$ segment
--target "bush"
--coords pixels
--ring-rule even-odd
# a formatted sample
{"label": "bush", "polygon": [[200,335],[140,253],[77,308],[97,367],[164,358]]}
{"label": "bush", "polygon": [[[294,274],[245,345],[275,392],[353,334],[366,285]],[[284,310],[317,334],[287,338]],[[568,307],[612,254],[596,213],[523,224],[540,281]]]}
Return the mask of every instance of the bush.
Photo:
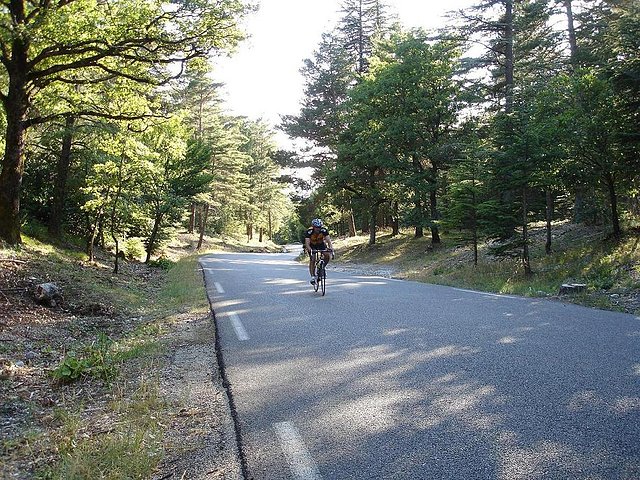
{"label": "bush", "polygon": [[136,237],[132,237],[127,239],[124,244],[123,249],[125,255],[127,259],[134,260],[140,260],[145,253],[145,249],[144,244],[140,238]]}

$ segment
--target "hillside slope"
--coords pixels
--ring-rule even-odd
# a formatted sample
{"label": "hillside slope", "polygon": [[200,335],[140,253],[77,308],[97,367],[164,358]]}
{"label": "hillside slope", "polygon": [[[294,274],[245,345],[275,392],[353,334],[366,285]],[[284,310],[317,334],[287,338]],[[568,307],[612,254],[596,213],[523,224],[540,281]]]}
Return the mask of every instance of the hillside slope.
{"label": "hillside slope", "polygon": [[[545,232],[543,226],[535,226],[531,232],[531,263],[534,274],[528,277],[523,274],[518,258],[492,256],[489,243],[480,245],[478,266],[474,266],[472,248],[451,235],[444,235],[442,245],[432,246],[429,237],[415,239],[411,232],[406,231],[395,237],[383,232],[374,245],[368,245],[368,235],[334,240],[338,255],[336,268],[357,269],[372,274],[498,293],[554,298],[594,307],[622,311],[634,314],[640,314],[640,231],[630,231],[619,243],[605,237],[601,230],[565,222],[553,225],[552,252],[549,256],[544,252]],[[583,283],[587,285],[586,292],[570,295],[560,295],[560,286],[566,283]]]}

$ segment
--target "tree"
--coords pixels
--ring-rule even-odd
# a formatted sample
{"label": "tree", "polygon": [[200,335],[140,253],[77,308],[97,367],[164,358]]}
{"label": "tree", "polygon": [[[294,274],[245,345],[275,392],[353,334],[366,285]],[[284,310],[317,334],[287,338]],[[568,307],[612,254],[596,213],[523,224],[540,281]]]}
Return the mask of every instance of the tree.
{"label": "tree", "polygon": [[330,34],[323,34],[321,43],[311,59],[305,59],[301,72],[306,81],[300,114],[296,116],[283,116],[282,129],[292,137],[305,139],[316,149],[314,160],[310,165],[317,170],[328,160],[335,156],[338,142],[338,137],[345,127],[344,113],[342,107],[347,98],[348,91],[354,81],[354,75],[348,52],[343,48],[342,41],[338,36]]}
{"label": "tree", "polygon": [[486,227],[489,223],[489,215],[493,208],[492,197],[488,187],[488,172],[486,167],[491,154],[491,149],[485,133],[486,127],[480,120],[471,118],[464,122],[458,136],[459,145],[457,149],[459,154],[451,163],[451,167],[447,173],[448,190],[446,194],[443,221],[443,227],[461,232],[463,242],[471,244],[474,255],[474,265],[478,264],[478,247],[480,239],[487,234]]}
{"label": "tree", "polygon": [[394,36],[386,46],[382,46],[381,59],[371,63],[372,84],[376,90],[371,96],[373,121],[381,123],[380,133],[389,153],[397,162],[395,180],[404,187],[408,197],[412,198],[413,207],[408,223],[415,226],[415,237],[423,236],[423,226],[431,227],[432,243],[441,243],[437,224],[439,215],[437,201],[440,175],[446,164],[450,151],[451,136],[457,121],[459,88],[453,77],[458,55],[454,45],[442,42],[430,44],[425,33],[417,31],[410,34]]}
{"label": "tree", "polygon": [[[101,3],[88,0],[33,4],[22,0],[7,3],[0,17],[0,58],[8,83],[0,95],[6,117],[5,151],[0,176],[0,238],[11,244],[20,243],[20,200],[24,161],[25,130],[31,126],[51,120],[54,115],[42,116],[33,108],[35,100],[47,89],[62,83],[106,82],[118,77],[126,77],[137,82],[159,84],[176,75],[163,67],[207,55],[210,51],[226,49],[241,39],[235,20],[246,12],[246,7],[238,0],[223,0],[215,2],[182,2],[173,4],[173,8],[166,8],[161,4],[139,2]],[[78,116],[97,115],[119,118],[132,118],[149,112],[95,112],[88,106],[74,114]],[[55,115],[65,115],[69,112],[60,112]]]}
{"label": "tree", "polygon": [[395,160],[385,146],[384,136],[376,109],[377,89],[374,78],[366,78],[351,91],[347,111],[350,112],[347,122],[348,126],[340,137],[339,149],[335,167],[329,172],[328,187],[335,192],[344,189],[352,193],[354,197],[363,201],[370,235],[369,244],[374,244],[376,240],[376,227],[377,217],[380,206],[387,201],[389,196],[387,176],[395,167]]}
{"label": "tree", "polygon": [[100,225],[108,229],[115,246],[114,273],[119,273],[120,242],[133,229],[138,228],[143,214],[138,200],[144,187],[149,168],[149,150],[135,133],[139,127],[128,123],[114,124],[111,134],[103,139],[100,155],[105,159],[93,167],[85,192],[89,197],[83,208],[94,215],[94,221],[88,242],[89,261],[93,261],[93,250],[96,233]]}
{"label": "tree", "polygon": [[145,130],[143,140],[150,148],[150,161],[141,198],[148,209],[152,224],[146,243],[146,262],[150,261],[152,254],[157,250],[159,241],[165,237],[165,229],[176,224],[180,220],[181,214],[188,203],[198,195],[206,192],[213,177],[208,168],[209,157],[202,158],[196,155],[190,155],[187,130],[180,117],[175,116],[169,120],[158,123]]}
{"label": "tree", "polygon": [[343,0],[341,12],[342,16],[339,23],[338,30],[342,39],[342,47],[351,55],[352,63],[359,78],[368,71],[369,60],[373,53],[375,39],[380,37],[386,28],[388,17],[386,4],[380,0]]}
{"label": "tree", "polygon": [[274,160],[276,149],[273,139],[273,132],[261,121],[242,120],[239,125],[245,140],[241,146],[241,150],[246,153],[248,160],[244,168],[244,172],[248,180],[248,197],[244,213],[245,214],[247,238],[251,240],[256,227],[259,233],[259,241],[262,242],[265,230],[269,233],[269,238],[273,238],[274,222],[277,218],[279,222],[285,216],[281,210],[284,206],[283,185],[277,181],[280,175],[279,169]]}

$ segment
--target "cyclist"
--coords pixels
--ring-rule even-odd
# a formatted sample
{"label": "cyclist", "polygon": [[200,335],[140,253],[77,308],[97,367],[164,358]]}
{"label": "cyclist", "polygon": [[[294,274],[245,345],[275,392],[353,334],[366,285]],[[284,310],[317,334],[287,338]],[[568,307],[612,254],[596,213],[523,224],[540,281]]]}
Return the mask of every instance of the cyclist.
{"label": "cyclist", "polygon": [[310,257],[309,270],[311,277],[310,283],[314,285],[316,280],[314,274],[315,268],[314,259],[312,254],[312,250],[322,250],[326,266],[329,262],[330,252],[331,250],[331,258],[335,258],[335,254],[333,252],[333,248],[330,236],[328,230],[324,227],[321,219],[316,218],[312,220],[310,229],[305,232],[305,249],[308,253]]}

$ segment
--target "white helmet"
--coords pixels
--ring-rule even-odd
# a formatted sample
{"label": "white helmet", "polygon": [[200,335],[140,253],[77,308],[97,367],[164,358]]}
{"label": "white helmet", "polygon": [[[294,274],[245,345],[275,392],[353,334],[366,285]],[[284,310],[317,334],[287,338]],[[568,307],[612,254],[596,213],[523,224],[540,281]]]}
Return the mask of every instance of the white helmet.
{"label": "white helmet", "polygon": [[323,225],[323,223],[321,219],[317,218],[312,220],[311,224],[313,227],[317,227],[321,228]]}

